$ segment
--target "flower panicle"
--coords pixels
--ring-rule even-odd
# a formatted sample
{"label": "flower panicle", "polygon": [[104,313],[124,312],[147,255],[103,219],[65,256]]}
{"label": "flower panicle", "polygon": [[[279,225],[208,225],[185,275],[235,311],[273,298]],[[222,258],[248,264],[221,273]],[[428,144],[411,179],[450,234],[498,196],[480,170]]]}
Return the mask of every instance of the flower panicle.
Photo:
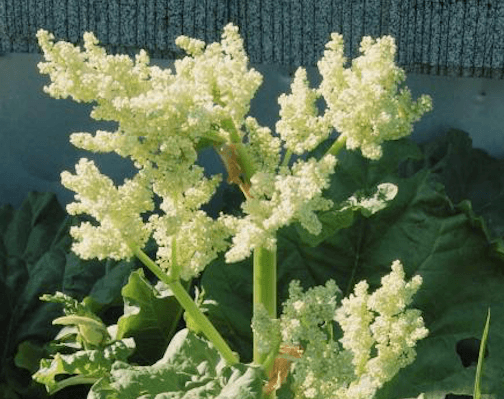
{"label": "flower panicle", "polygon": [[[251,100],[262,82],[262,76],[248,65],[243,41],[236,26],[229,24],[224,27],[221,41],[207,45],[201,40],[180,36],[175,43],[189,55],[175,62],[174,71],[149,65],[150,59],[143,49],[134,59],[124,55],[108,55],[92,32],[85,32],[83,49],[61,41],[54,43],[54,35],[42,30],[36,33],[46,61],[39,64],[40,71],[50,76],[51,84],[44,89],[52,96],[58,98],[70,97],[79,102],[97,102],[91,114],[94,119],[113,120],[120,123],[116,132],[74,133],[70,141],[78,147],[95,152],[114,152],[133,161],[141,176],[131,180],[138,183],[139,197],[131,193],[133,182],[117,188],[94,172],[88,164],[79,185],[67,174],[63,174],[63,184],[76,192],[76,202],[68,208],[72,213],[90,213],[101,226],[86,225],[80,230],[74,228],[78,251],[84,256],[105,256],[108,250],[116,258],[131,256],[130,245],[144,245],[146,235],[152,234],[159,245],[158,260],[166,269],[170,267],[171,242],[176,238],[179,255],[189,264],[185,277],[194,276],[221,251],[226,251],[226,262],[242,261],[256,248],[274,249],[277,230],[296,221],[311,234],[319,234],[323,229],[317,213],[329,210],[335,205],[322,194],[328,188],[337,163],[336,154],[330,153],[317,159],[308,157],[289,162],[291,154],[303,155],[328,139],[335,128],[345,140],[340,142],[351,149],[360,148],[364,156],[375,160],[381,156],[381,142],[405,136],[411,129],[411,123],[431,106],[427,96],[414,103],[408,90],[395,94],[404,74],[394,63],[395,43],[391,37],[375,40],[365,37],[361,44],[362,55],[353,61],[351,68],[344,68],[343,37],[334,32],[318,65],[323,79],[318,89],[310,88],[306,72],[302,67],[296,71],[290,93],[280,96],[280,119],[276,125],[277,136],[247,115]],[[244,216],[222,215],[215,219],[210,218],[200,209],[216,191],[220,177],[208,178],[196,164],[199,149],[207,146],[233,149],[227,158],[230,181],[239,185],[247,196],[242,206]],[[145,212],[151,212],[153,196],[161,197],[160,213],[145,221]],[[328,107],[321,116],[315,102],[323,96]],[[282,146],[288,154],[281,163]],[[109,244],[98,249],[100,241]],[[129,244],[118,243],[127,237]],[[94,239],[83,237],[95,234]]]}
{"label": "flower panicle", "polygon": [[[257,311],[253,324],[254,331],[258,331],[262,350],[266,352],[280,345],[305,349],[293,360],[293,384],[296,399],[312,399],[343,398],[352,399],[373,397],[377,391],[401,369],[410,364],[416,356],[415,347],[417,341],[426,337],[428,333],[419,310],[408,308],[422,281],[418,275],[406,282],[401,262],[397,260],[392,263],[392,271],[381,279],[382,286],[369,295],[367,281],[362,281],[355,285],[353,294],[340,300],[341,292],[333,280],[329,280],[325,286],[312,287],[304,293],[299,281],[292,281],[289,288],[289,298],[284,302],[282,315],[276,320],[270,319],[265,311]],[[343,334],[341,338],[336,337],[332,321],[339,323]]]}

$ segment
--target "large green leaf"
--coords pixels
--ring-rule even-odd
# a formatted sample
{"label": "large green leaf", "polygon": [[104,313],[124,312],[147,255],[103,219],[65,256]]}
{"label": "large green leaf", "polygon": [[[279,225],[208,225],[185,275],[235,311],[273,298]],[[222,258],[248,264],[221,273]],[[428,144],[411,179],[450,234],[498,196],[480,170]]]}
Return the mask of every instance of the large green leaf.
{"label": "large green leaf", "polygon": [[151,364],[159,359],[175,333],[177,326],[182,314],[182,309],[168,287],[160,283],[154,287],[146,280],[142,268],[130,274],[128,283],[122,288],[122,294],[124,301],[124,315],[119,318],[116,338],[134,337],[137,345],[137,354],[133,360],[147,364]]}
{"label": "large green leaf", "polygon": [[[131,271],[137,267],[134,263],[110,261],[103,262],[79,260],[70,250],[72,240],[68,233],[70,227],[78,219],[68,217],[58,202],[54,194],[31,192],[18,210],[8,205],[0,207],[0,299],[3,305],[0,311],[0,391],[14,391],[21,395],[36,397],[34,392],[37,388],[31,386],[32,381],[25,371],[17,369],[13,360],[19,344],[29,341],[41,349],[43,343],[52,340],[58,331],[58,327],[51,325],[51,321],[60,315],[61,306],[53,303],[44,303],[38,299],[43,294],[61,291],[81,299],[91,294],[100,308],[111,303],[120,297],[120,291]],[[4,381],[10,386],[2,385]]]}
{"label": "large green leaf", "polygon": [[70,243],[70,237],[64,233],[68,228],[65,221],[65,214],[59,205],[54,194],[30,193],[19,209],[15,210],[9,205],[0,207],[0,297],[3,306],[0,312],[0,371],[0,383],[6,381],[10,388],[6,386],[0,387],[0,390],[8,390],[23,394],[36,396],[30,379],[15,367],[13,360],[18,344],[28,339],[43,341],[49,341],[57,331],[49,322],[58,315],[57,305],[41,303],[38,296],[48,291],[61,289],[61,282],[65,267],[65,255]]}
{"label": "large green leaf", "polygon": [[[130,339],[123,340],[114,342],[102,349],[88,350],[83,350],[70,354],[63,354],[57,353],[52,359],[42,359],[39,370],[32,376],[36,381],[45,385],[51,394],[68,385],[77,383],[82,384],[92,384],[100,379],[109,375],[112,366],[115,361],[125,361],[134,350],[134,341]],[[72,376],[64,380],[55,379],[63,375]]]}
{"label": "large green leaf", "polygon": [[483,150],[472,147],[472,140],[466,132],[451,128],[446,134],[422,145],[425,156],[422,162],[408,162],[407,167],[410,173],[416,172],[421,167],[430,169],[436,179],[444,185],[447,194],[453,203],[457,204],[467,210],[473,210],[475,215],[479,215],[477,222],[481,224],[481,220],[485,220],[483,226],[499,256],[504,257],[504,244],[502,240],[504,233],[504,160],[493,158]]}
{"label": "large green leaf", "polygon": [[[462,348],[469,342],[477,343],[488,307],[492,310],[492,325],[490,330],[482,391],[497,399],[504,391],[504,365],[501,361],[504,355],[504,263],[494,257],[482,224],[475,221],[473,214],[463,207],[455,207],[446,195],[443,186],[430,170],[425,168],[405,177],[399,175],[397,166],[405,141],[387,143],[384,158],[377,162],[359,161],[357,153],[346,152],[340,161],[330,192],[338,192],[340,183],[342,195],[332,197],[339,201],[358,186],[371,187],[378,182],[391,182],[399,187],[398,195],[388,208],[368,219],[359,217],[351,227],[340,231],[316,248],[310,248],[299,239],[293,227],[283,229],[278,236],[278,269],[280,302],[285,299],[288,283],[291,279],[299,279],[305,288],[323,283],[332,277],[347,296],[357,282],[366,279],[373,290],[379,286],[380,278],[389,272],[392,261],[399,258],[402,262],[408,278],[419,273],[423,278],[423,284],[412,306],[422,310],[430,335],[419,343],[417,360],[401,372],[383,389],[378,398],[414,397],[425,391],[427,399],[444,399],[447,394],[472,394],[477,353],[472,360]],[[240,345],[251,346],[251,332],[241,319],[235,322],[234,315],[243,313],[250,317],[252,294],[251,287],[244,285],[233,288],[234,281],[251,278],[250,263],[227,265],[217,261],[205,271],[202,282],[208,298],[218,301],[220,307],[210,310],[210,317],[224,325],[235,325],[230,338],[238,336],[250,338]],[[397,154],[395,171],[390,166],[390,154]]]}
{"label": "large green leaf", "polygon": [[151,366],[134,366],[121,362],[116,362],[113,367],[110,378],[92,387],[88,399],[136,399],[141,397],[175,399],[226,399],[230,398],[251,399],[260,399],[262,395],[262,385],[265,377],[261,368],[243,364],[238,364],[234,366],[227,366],[216,350],[206,340],[185,329],[178,332],[171,341],[162,359]]}

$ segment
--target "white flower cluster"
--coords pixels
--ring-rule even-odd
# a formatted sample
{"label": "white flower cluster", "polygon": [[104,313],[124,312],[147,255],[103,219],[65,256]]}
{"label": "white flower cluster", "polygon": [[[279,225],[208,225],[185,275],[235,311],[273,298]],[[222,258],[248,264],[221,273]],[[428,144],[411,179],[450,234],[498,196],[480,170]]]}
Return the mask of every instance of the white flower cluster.
{"label": "white flower cluster", "polygon": [[277,101],[281,105],[280,114],[281,119],[276,124],[276,130],[285,143],[285,147],[294,153],[300,155],[307,151],[313,150],[318,144],[327,139],[333,129],[327,118],[323,117],[317,116],[316,100],[320,96],[317,91],[309,88],[306,71],[304,68],[298,68],[295,74],[293,82],[291,86],[292,94],[290,95],[282,94]]}
{"label": "white flower cluster", "polygon": [[[428,332],[425,327],[419,309],[405,309],[412,302],[412,298],[422,284],[422,278],[417,275],[408,282],[404,280],[405,275],[401,264],[397,259],[392,265],[392,272],[381,279],[382,287],[369,296],[367,292],[368,286],[366,282],[361,282],[355,286],[354,294],[342,301],[342,305],[336,313],[335,319],[341,326],[344,332],[344,337],[340,340],[345,349],[352,351],[354,357],[353,362],[357,377],[365,376],[370,379],[371,383],[378,388],[393,377],[399,370],[413,362],[416,353],[414,347],[417,341],[427,336]],[[373,345],[377,352],[377,357],[370,358]]]}
{"label": "white flower cluster", "polygon": [[82,158],[76,166],[76,176],[64,171],[61,176],[63,185],[77,193],[75,197],[78,202],[71,203],[66,207],[69,214],[87,213],[100,221],[100,226],[94,226],[88,222],[84,222],[78,227],[71,227],[70,234],[77,240],[73,245],[73,250],[84,259],[96,257],[100,259],[111,258],[119,260],[133,256],[131,246],[143,247],[150,236],[150,231],[144,224],[139,214],[153,209],[152,193],[144,173],[138,173],[132,180],[128,180],[117,189],[111,179],[101,174],[93,162]]}
{"label": "white flower cluster", "polygon": [[[96,227],[86,223],[72,230],[72,235],[79,242],[74,245],[75,252],[84,258],[111,256],[117,258],[132,256],[131,245],[142,247],[149,235],[153,234],[159,246],[158,261],[167,269],[173,260],[171,247],[174,241],[177,245],[177,263],[183,266],[181,277],[186,278],[196,275],[228,245],[225,240],[231,234],[222,223],[211,219],[198,208],[212,198],[221,177],[205,178],[202,168],[195,165],[197,157],[197,146],[203,139],[218,144],[242,139],[241,127],[251,99],[262,81],[262,76],[254,70],[247,70],[247,59],[236,27],[229,25],[224,28],[222,43],[211,44],[204,50],[204,43],[180,36],[176,42],[194,56],[175,61],[176,76],[171,71],[148,66],[149,59],[145,51],[141,51],[134,63],[128,56],[108,56],[103,49],[97,46],[98,41],[91,32],[84,35],[84,51],[66,42],[53,43],[54,36],[43,30],[36,33],[46,61],[38,64],[41,73],[49,74],[52,83],[43,89],[54,98],[72,97],[77,102],[97,102],[90,116],[96,119],[113,120],[120,123],[117,132],[75,133],[71,136],[72,143],[78,147],[96,152],[115,152],[124,157],[130,157],[140,172],[133,182],[137,182],[139,193],[131,193],[132,182],[118,189],[91,164],[81,163],[74,178],[67,172],[63,173],[63,185],[77,192],[76,203],[69,205],[69,213],[90,213],[101,225]],[[147,224],[142,225],[140,213],[152,210],[152,193],[162,198],[162,216],[154,215]],[[150,189],[149,206],[145,205],[144,192]]]}
{"label": "white flower cluster", "polygon": [[[333,127],[346,138],[347,149],[361,149],[363,156],[372,159],[379,159],[382,154],[381,143],[387,140],[394,140],[409,135],[413,129],[411,123],[417,121],[421,115],[433,107],[429,96],[422,96],[415,102],[411,102],[411,95],[408,89],[403,89],[396,95],[398,86],[405,78],[405,73],[393,63],[396,50],[394,39],[388,35],[375,41],[369,37],[363,37],[360,49],[363,55],[353,60],[351,68],[345,69],[344,65],[346,61],[343,55],[343,37],[339,34],[333,33],[322,58],[317,64],[323,79],[318,89],[309,89],[305,71],[302,67],[297,70],[292,87],[292,94],[279,96],[281,120],[276,124],[276,130],[285,142],[285,146],[293,152],[299,154],[312,149],[328,137]],[[322,95],[328,107],[323,116],[317,116],[316,101]]]}
{"label": "white flower cluster", "polygon": [[[415,346],[417,341],[426,337],[428,333],[418,309],[405,309],[412,301],[412,297],[420,287],[422,280],[420,276],[414,276],[408,283],[404,279],[405,275],[401,263],[397,260],[392,263],[392,272],[381,279],[381,286],[371,295],[367,294],[368,284],[364,281],[358,283],[349,297],[342,299],[340,308],[336,303],[336,297],[340,292],[334,281],[330,280],[325,285],[312,288],[303,293],[299,282],[292,282],[289,289],[289,298],[284,304],[284,308],[279,323],[266,322],[264,316],[255,320],[255,329],[259,331],[269,331],[269,336],[262,334],[263,339],[276,340],[279,334],[283,343],[289,345],[301,345],[305,350],[303,356],[295,362],[293,367],[294,389],[297,399],[369,399],[402,368],[410,364],[416,356]],[[344,335],[337,342],[334,338],[333,319],[341,326]],[[269,345],[263,344],[263,348],[271,348],[275,342]],[[276,331],[270,332],[275,327]]]}
{"label": "white flower cluster", "polygon": [[329,186],[329,177],[333,173],[336,162],[335,156],[328,154],[319,161],[312,158],[307,161],[298,160],[291,168],[283,167],[278,174],[259,172],[252,177],[251,197],[241,205],[246,216],[240,218],[228,215],[221,215],[220,219],[233,233],[233,246],[226,254],[226,262],[233,262],[239,261],[248,257],[253,249],[263,246],[269,250],[276,248],[276,233],[278,229],[291,223],[297,221],[312,234],[319,234],[323,227],[314,211],[329,210],[334,202],[322,197],[322,191]]}
{"label": "white flower cluster", "polygon": [[[68,43],[53,41],[55,37],[42,29],[36,34],[47,61],[39,63],[40,72],[50,75],[52,83],[43,89],[55,98],[71,97],[78,102],[97,102],[91,114],[92,118],[117,121],[119,125],[116,132],[72,133],[71,142],[77,147],[96,152],[114,152],[132,160],[140,175],[118,188],[91,163],[81,162],[74,177],[63,172],[63,184],[76,192],[76,202],[67,208],[73,213],[89,213],[101,226],[84,224],[71,230],[77,241],[73,248],[82,258],[127,257],[132,255],[132,247],[142,247],[149,235],[153,235],[159,245],[158,262],[168,270],[174,260],[182,267],[181,276],[186,279],[196,275],[219,253],[229,248],[229,237],[233,236],[226,258],[228,262],[243,260],[257,247],[275,248],[277,229],[296,221],[312,234],[319,234],[322,226],[315,212],[329,210],[334,204],[322,196],[336,165],[336,158],[329,153],[320,159],[299,160],[290,168],[285,161],[280,167],[282,145],[291,153],[300,154],[313,149],[328,137],[335,126],[345,138],[348,148],[361,148],[364,155],[374,159],[380,157],[380,142],[408,134],[411,129],[410,123],[429,107],[424,97],[419,105],[412,104],[407,94],[394,97],[397,84],[404,75],[392,62],[395,49],[391,38],[380,39],[375,45],[368,37],[362,41],[363,56],[355,60],[352,70],[343,70],[342,38],[335,34],[318,66],[324,78],[319,90],[310,90],[304,69],[298,69],[292,87],[292,94],[280,96],[281,118],[277,124],[278,138],[247,115],[250,102],[262,81],[262,75],[247,66],[248,60],[237,28],[229,23],[224,29],[221,43],[207,44],[181,35],[175,42],[190,55],[175,62],[175,73],[149,65],[149,57],[143,49],[133,60],[123,55],[107,55],[91,32],[84,35],[84,51]],[[221,177],[207,178],[196,162],[199,148],[205,145],[222,148],[231,181],[237,184],[248,196],[242,207],[245,217],[222,215],[215,221],[199,209],[212,198]],[[162,199],[161,214],[151,216],[148,222],[143,225],[141,213],[152,211],[154,194]],[[329,107],[323,116],[318,116],[315,102],[323,94]]]}

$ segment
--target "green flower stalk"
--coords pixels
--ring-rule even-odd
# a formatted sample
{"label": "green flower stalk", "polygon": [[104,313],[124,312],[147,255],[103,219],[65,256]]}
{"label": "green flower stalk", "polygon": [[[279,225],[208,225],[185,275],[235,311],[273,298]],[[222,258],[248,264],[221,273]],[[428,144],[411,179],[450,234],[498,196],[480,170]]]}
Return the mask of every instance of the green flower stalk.
{"label": "green flower stalk", "polygon": [[198,307],[181,284],[178,278],[174,278],[168,275],[164,272],[142,251],[138,249],[133,249],[136,256],[162,281],[168,285],[172,292],[186,312],[197,325],[203,333],[214,345],[229,365],[233,365],[239,362],[238,357],[232,351],[219,333],[208,319]]}
{"label": "green flower stalk", "polygon": [[[276,248],[271,251],[263,248],[254,249],[253,262],[253,293],[254,315],[257,311],[257,307],[261,306],[265,308],[271,318],[276,318],[277,304]],[[268,354],[260,353],[258,349],[258,338],[255,334],[254,339],[254,362],[258,364],[263,364]]]}
{"label": "green flower stalk", "polygon": [[[149,66],[149,57],[143,49],[133,60],[126,56],[106,54],[92,33],[84,33],[84,51],[66,42],[53,42],[54,36],[43,30],[36,33],[46,61],[39,64],[40,72],[50,76],[52,83],[43,89],[54,98],[72,98],[78,102],[94,102],[92,118],[117,121],[119,125],[115,132],[73,133],[70,141],[79,148],[95,152],[113,152],[130,159],[139,172],[118,187],[90,161],[81,158],[74,173],[62,172],[62,184],[76,193],[74,202],[66,207],[70,214],[90,214],[97,223],[84,223],[71,229],[74,252],[84,259],[126,259],[136,256],[161,280],[168,284],[187,313],[230,365],[239,360],[180,284],[179,279],[188,280],[198,276],[223,251],[227,263],[242,261],[253,254],[254,274],[254,316],[265,313],[269,319],[276,320],[276,261],[277,233],[280,228],[296,222],[311,235],[319,235],[323,229],[318,212],[336,210],[333,202],[324,195],[336,166],[338,151],[360,149],[364,157],[374,160],[382,156],[381,143],[410,135],[413,122],[432,107],[430,98],[424,95],[415,103],[406,89],[396,93],[405,73],[394,64],[395,44],[391,36],[376,40],[366,37],[361,44],[362,55],[354,60],[351,68],[344,68],[342,35],[333,34],[318,65],[323,80],[318,89],[310,88],[305,68],[296,70],[290,93],[279,96],[280,118],[276,125],[276,135],[248,114],[251,99],[262,82],[262,76],[249,66],[237,26],[225,25],[221,43],[208,44],[182,35],[175,43],[189,54],[175,63],[175,71]],[[216,191],[222,176],[207,177],[196,163],[198,151],[206,146],[215,148],[223,160],[230,183],[238,185],[244,194],[241,216],[221,214],[216,218],[209,217],[202,209]],[[261,337],[254,329],[254,362],[270,370],[280,349],[280,340],[263,350]],[[318,158],[306,155],[330,138],[335,129],[340,134],[324,155]],[[158,247],[155,262],[141,252],[149,237],[154,237]],[[359,352],[352,361],[358,372],[366,365],[367,358]],[[323,95],[328,108],[320,116],[315,103]],[[162,199],[159,209],[154,209],[154,197]],[[311,388],[305,388],[303,396],[313,398]],[[342,343],[351,351],[354,339]],[[292,305],[296,308],[304,306],[302,301]],[[332,338],[327,319],[325,329]]]}

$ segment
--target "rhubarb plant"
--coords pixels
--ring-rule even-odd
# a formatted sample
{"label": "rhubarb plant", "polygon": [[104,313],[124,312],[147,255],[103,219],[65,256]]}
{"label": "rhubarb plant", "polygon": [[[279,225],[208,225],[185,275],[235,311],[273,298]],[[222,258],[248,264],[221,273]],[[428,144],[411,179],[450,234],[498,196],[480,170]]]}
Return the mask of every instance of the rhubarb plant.
{"label": "rhubarb plant", "polygon": [[[375,162],[383,156],[383,143],[410,135],[413,123],[433,106],[428,95],[412,101],[409,89],[397,90],[406,75],[394,62],[396,48],[393,38],[362,38],[360,55],[346,69],[342,36],[333,32],[318,66],[323,79],[318,89],[310,88],[305,68],[296,70],[290,93],[279,96],[280,118],[276,125],[276,134],[248,114],[251,100],[262,82],[262,76],[249,66],[237,26],[226,25],[221,42],[209,44],[182,35],[175,41],[189,56],[175,61],[175,71],[149,66],[150,59],[143,49],[134,60],[122,55],[107,55],[92,33],[84,33],[84,50],[65,42],[54,43],[54,35],[40,29],[37,36],[45,58],[38,68],[52,80],[44,90],[54,98],[71,98],[78,102],[96,102],[90,117],[119,122],[116,132],[73,133],[70,140],[76,147],[94,152],[113,152],[132,161],[138,173],[117,187],[91,160],[81,158],[73,173],[66,171],[61,174],[62,185],[75,192],[75,201],[66,207],[69,215],[88,214],[94,222],[85,221],[69,230],[74,240],[72,250],[83,259],[138,259],[159,279],[183,307],[188,327],[176,333],[160,361],[146,366],[127,364],[124,354],[105,357],[107,347],[122,341],[90,314],[80,315],[77,304],[73,312],[54,322],[72,326],[85,354],[83,368],[75,369],[58,354],[44,361],[34,378],[53,389],[54,374],[88,374],[85,364],[99,358],[89,352],[99,348],[100,362],[109,362],[94,374],[88,398],[190,397],[213,398],[273,398],[288,376],[294,378],[291,388],[296,398],[370,398],[402,368],[414,361],[416,342],[428,335],[420,311],[407,308],[422,282],[420,275],[406,281],[401,261],[392,259],[391,273],[382,278],[382,287],[369,295],[367,282],[361,281],[347,298],[342,298],[334,280],[303,293],[298,283],[293,282],[282,314],[277,316],[277,257],[278,231],[292,224],[314,245],[352,223],[354,213],[369,217],[388,206],[398,193],[396,184],[381,182],[370,192],[357,191],[344,202],[336,202],[326,195],[342,149],[361,151],[363,157]],[[222,253],[229,264],[253,258],[253,362],[244,364],[205,314],[204,304],[191,297],[182,283],[198,277]],[[244,198],[239,212],[211,217],[202,208],[214,195],[223,177],[206,175],[196,161],[199,151],[212,147],[220,157],[227,173],[227,182],[240,188]],[[143,251],[150,237],[155,240],[158,249],[154,260]],[[322,96],[328,107],[319,115],[315,102]],[[55,383],[60,386],[73,383],[68,378]]]}

